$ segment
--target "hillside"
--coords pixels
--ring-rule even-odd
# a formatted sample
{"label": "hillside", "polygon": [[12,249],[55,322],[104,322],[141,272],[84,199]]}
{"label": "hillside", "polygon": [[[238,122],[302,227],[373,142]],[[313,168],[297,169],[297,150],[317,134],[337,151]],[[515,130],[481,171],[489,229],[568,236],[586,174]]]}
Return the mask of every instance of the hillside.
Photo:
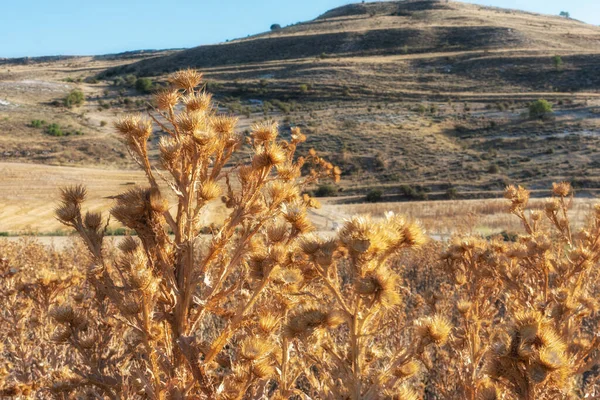
{"label": "hillside", "polygon": [[[99,166],[120,169],[133,167],[110,124],[121,113],[143,111],[150,96],[135,89],[136,78],[150,77],[155,87],[166,81],[169,72],[188,67],[198,68],[205,72],[208,90],[214,93],[222,111],[239,114],[243,131],[255,120],[272,117],[280,122],[284,136],[291,125],[301,126],[309,136],[308,146],[314,146],[344,170],[341,192],[360,195],[377,188],[390,200],[453,197],[467,192],[489,197],[512,181],[542,189],[555,180],[572,180],[579,189],[600,190],[600,164],[595,155],[600,147],[600,28],[565,18],[454,2],[410,0],[349,5],[325,12],[314,20],[220,44],[160,52],[131,52],[112,56],[0,60],[0,161],[58,165]],[[36,118],[86,133],[82,136],[52,137],[30,124]],[[526,118],[529,102],[542,98],[551,101],[555,113],[544,120]],[[52,105],[77,88],[85,92],[85,105],[70,109]],[[560,66],[553,63],[554,56],[560,56]]]}

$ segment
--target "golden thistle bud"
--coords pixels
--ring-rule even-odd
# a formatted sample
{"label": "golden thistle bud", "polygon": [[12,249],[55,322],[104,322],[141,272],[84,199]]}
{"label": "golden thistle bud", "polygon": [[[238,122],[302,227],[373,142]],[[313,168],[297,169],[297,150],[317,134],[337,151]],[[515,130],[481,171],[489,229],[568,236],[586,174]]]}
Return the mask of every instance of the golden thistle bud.
{"label": "golden thistle bud", "polygon": [[136,138],[141,142],[145,142],[152,133],[152,125],[151,121],[143,119],[140,115],[128,115],[118,120],[114,125],[118,132],[128,138]]}
{"label": "golden thistle bud", "polygon": [[414,360],[410,360],[400,366],[394,371],[394,375],[397,377],[402,378],[407,378],[412,376],[419,372],[419,364]]}
{"label": "golden thistle bud", "polygon": [[274,332],[279,326],[280,321],[278,317],[274,314],[269,312],[264,312],[259,315],[258,325],[260,330],[264,335],[268,335]]}
{"label": "golden thistle bud", "polygon": [[187,111],[191,111],[193,112],[198,111],[205,112],[211,108],[212,94],[205,92],[199,92],[197,93],[191,93],[183,98],[183,101],[186,107]]}
{"label": "golden thistle bud", "polygon": [[198,196],[205,201],[210,201],[220,196],[221,192],[221,188],[216,181],[208,180],[210,181],[203,182],[198,192]]}
{"label": "golden thistle bud", "polygon": [[222,135],[232,135],[234,132],[238,122],[238,120],[236,117],[228,116],[213,116],[210,120],[210,124],[212,128],[217,134]]}
{"label": "golden thistle bud", "polygon": [[553,199],[546,202],[544,206],[545,208],[545,212],[550,215],[553,214],[560,209],[560,204],[558,200],[557,199]]}
{"label": "golden thistle bud", "polygon": [[461,313],[462,315],[466,315],[470,310],[472,306],[472,302],[465,300],[460,300],[457,304],[457,308],[460,314]]}
{"label": "golden thistle bud", "polygon": [[253,125],[252,128],[251,137],[259,141],[271,141],[275,139],[278,135],[279,129],[278,124],[272,121],[265,122],[261,122]]}
{"label": "golden thistle bud", "polygon": [[274,243],[278,243],[283,241],[286,237],[288,232],[288,228],[286,224],[280,221],[270,226],[267,229],[267,235],[270,242]]}
{"label": "golden thistle bud", "polygon": [[277,172],[279,177],[285,181],[289,181],[298,178],[301,174],[299,167],[291,163],[285,163],[277,166]]}
{"label": "golden thistle bud", "polygon": [[261,359],[269,355],[272,348],[271,344],[270,344],[263,339],[258,337],[248,337],[241,343],[240,350],[240,355],[242,359],[249,361],[253,361]]}
{"label": "golden thistle bud", "polygon": [[513,209],[517,208],[521,208],[525,206],[528,202],[530,194],[526,189],[521,186],[514,187],[514,185],[510,185],[505,189],[504,196],[507,199],[511,201]]}
{"label": "golden thistle bud", "polygon": [[159,142],[159,148],[162,158],[165,162],[167,166],[175,160],[178,159],[181,149],[181,143],[174,138],[166,136],[162,136]]}
{"label": "golden thistle bud", "polygon": [[265,379],[274,376],[276,371],[269,360],[260,360],[252,365],[252,372],[257,378],[261,379]]}
{"label": "golden thistle bud", "polygon": [[177,125],[180,130],[184,133],[188,135],[192,135],[196,133],[202,133],[208,131],[209,129],[207,117],[203,112],[186,111],[177,115],[176,120]]}
{"label": "golden thistle bud", "polygon": [[180,93],[176,90],[170,89],[163,89],[156,93],[154,97],[157,108],[161,110],[168,110],[172,109],[176,106],[179,101],[180,97]]}
{"label": "golden thistle bud", "polygon": [[572,188],[569,182],[561,182],[559,183],[553,183],[552,186],[552,191],[555,196],[564,197],[566,197],[570,195],[572,191]]}
{"label": "golden thistle bud", "polygon": [[196,87],[202,82],[203,74],[198,71],[191,69],[185,69],[187,70],[176,71],[169,80],[176,88],[189,91],[191,92]]}
{"label": "golden thistle bud", "polygon": [[452,328],[451,324],[447,320],[446,318],[440,315],[434,315],[436,316],[421,318],[416,322],[417,334],[422,338],[439,345],[444,344],[447,340]]}
{"label": "golden thistle bud", "polygon": [[287,155],[284,149],[278,144],[273,144],[259,150],[255,155],[252,161],[252,166],[256,169],[268,168],[279,165],[286,161]]}
{"label": "golden thistle bud", "polygon": [[291,131],[291,138],[293,143],[302,143],[306,141],[306,136],[301,132],[300,128],[296,127],[293,127]]}

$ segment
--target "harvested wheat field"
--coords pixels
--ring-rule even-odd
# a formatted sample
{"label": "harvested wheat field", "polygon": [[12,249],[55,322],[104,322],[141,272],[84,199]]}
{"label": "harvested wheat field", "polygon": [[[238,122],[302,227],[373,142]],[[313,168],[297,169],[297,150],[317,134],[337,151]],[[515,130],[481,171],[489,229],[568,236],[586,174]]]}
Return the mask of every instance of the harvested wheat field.
{"label": "harvested wheat field", "polygon": [[[562,400],[600,398],[600,124],[600,84],[597,61],[600,51],[600,28],[572,19],[568,10],[554,16],[440,0],[401,0],[342,5],[310,21],[282,27],[274,23],[268,32],[219,44],[172,50],[144,50],[99,56],[0,58],[0,397],[13,399],[258,400]],[[92,33],[103,11],[91,3],[72,10]],[[138,32],[132,20],[124,33],[102,31],[102,41],[121,43]],[[164,7],[157,14],[148,1],[143,27],[164,26]],[[0,16],[0,36],[7,16],[39,12],[11,2]],[[223,22],[209,13],[199,30],[216,21],[228,30],[240,10],[234,7]],[[119,32],[121,12],[132,13],[131,5],[115,4],[112,27]],[[195,4],[179,5],[190,17],[212,6],[207,2],[200,11]],[[179,23],[160,35],[180,37]],[[259,0],[252,6],[275,12]],[[139,29],[149,39],[155,32]]]}

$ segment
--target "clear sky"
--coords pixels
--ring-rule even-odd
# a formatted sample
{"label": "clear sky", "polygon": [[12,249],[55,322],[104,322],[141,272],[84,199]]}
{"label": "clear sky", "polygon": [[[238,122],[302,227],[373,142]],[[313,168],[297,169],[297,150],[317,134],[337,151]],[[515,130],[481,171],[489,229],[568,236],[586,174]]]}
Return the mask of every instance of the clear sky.
{"label": "clear sky", "polygon": [[[0,0],[0,57],[14,57],[52,55],[82,55],[116,53],[129,50],[192,47],[202,44],[216,43],[265,31],[275,22],[283,26],[311,19],[334,7],[359,1],[341,0],[103,0]],[[550,14],[558,14],[561,10],[570,11],[571,17],[600,26],[600,0],[462,0],[473,3],[533,11]]]}

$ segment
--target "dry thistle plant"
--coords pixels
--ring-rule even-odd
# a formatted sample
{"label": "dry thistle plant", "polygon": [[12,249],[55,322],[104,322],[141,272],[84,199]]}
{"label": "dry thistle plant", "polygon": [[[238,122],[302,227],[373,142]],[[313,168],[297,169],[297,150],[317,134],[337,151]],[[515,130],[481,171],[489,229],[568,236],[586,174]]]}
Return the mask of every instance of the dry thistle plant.
{"label": "dry thistle plant", "polygon": [[596,207],[587,227],[576,233],[571,229],[567,212],[572,190],[568,183],[553,184],[554,198],[547,203],[544,216],[541,212],[526,213],[529,192],[521,187],[509,186],[504,195],[510,202],[510,211],[522,221],[526,234],[512,244],[496,241],[486,241],[476,238],[459,238],[444,255],[446,268],[455,284],[454,298],[458,317],[456,339],[451,342],[451,356],[460,361],[453,366],[452,378],[440,383],[439,391],[445,394],[452,393],[466,399],[484,398],[545,399],[585,398],[598,394],[598,373],[592,373],[600,359],[597,312],[598,308],[597,296],[599,291],[597,266],[600,259],[600,205]]}
{"label": "dry thistle plant", "polygon": [[[103,243],[106,221],[97,213],[81,213],[87,191],[81,186],[62,190],[62,205],[55,211],[61,222],[77,230],[94,258],[86,274],[94,288],[98,304],[96,316],[107,326],[81,327],[76,317],[80,311],[72,304],[59,304],[52,313],[60,331],[79,353],[86,367],[73,372],[88,384],[96,385],[107,397],[116,398],[136,394],[155,399],[203,397],[242,397],[251,383],[269,376],[269,366],[254,362],[249,369],[240,373],[230,359],[235,356],[224,349],[231,340],[242,340],[242,357],[255,362],[264,356],[266,343],[253,343],[244,330],[252,319],[253,311],[270,289],[272,281],[285,274],[294,261],[288,258],[288,248],[298,237],[312,229],[306,210],[319,204],[301,192],[320,178],[339,179],[340,171],[311,151],[308,156],[295,159],[296,146],[306,139],[296,128],[288,141],[278,139],[278,126],[273,123],[257,124],[247,139],[235,134],[236,118],[216,114],[209,94],[198,88],[203,75],[189,69],[175,74],[171,79],[172,87],[156,94],[156,109],[150,115],[151,120],[134,115],[118,120],[116,127],[126,141],[129,151],[148,177],[148,188],[136,188],[117,196],[111,215],[137,233],[137,238],[129,237],[120,244],[121,255],[114,262],[106,258]],[[200,218],[208,202],[221,198],[231,212],[221,227],[206,238],[201,238]],[[159,145],[162,171],[152,165],[147,144],[153,130],[153,121],[164,133]],[[232,168],[227,166],[233,154],[244,145],[251,147],[251,159]],[[176,205],[169,206],[157,179],[163,179],[176,196]],[[236,385],[225,390],[221,383],[230,366],[234,371]],[[120,345],[111,347],[108,337],[120,338]],[[301,168],[311,166],[309,175],[301,178]]]}
{"label": "dry thistle plant", "polygon": [[[412,341],[403,334],[404,322],[400,316],[403,300],[401,295],[400,278],[392,269],[390,263],[394,256],[406,249],[419,247],[426,240],[420,228],[398,216],[389,215],[387,219],[376,222],[367,217],[355,217],[348,221],[334,238],[306,237],[299,244],[304,261],[305,291],[313,296],[301,298],[287,316],[283,339],[284,359],[292,352],[298,360],[289,371],[294,377],[303,373],[316,397],[324,399],[365,399],[388,398],[416,399],[421,396],[404,384],[419,371],[420,360],[429,344],[444,344],[452,327],[442,316],[423,318],[416,322]],[[293,393],[289,384],[284,380],[282,394],[286,397]]]}

